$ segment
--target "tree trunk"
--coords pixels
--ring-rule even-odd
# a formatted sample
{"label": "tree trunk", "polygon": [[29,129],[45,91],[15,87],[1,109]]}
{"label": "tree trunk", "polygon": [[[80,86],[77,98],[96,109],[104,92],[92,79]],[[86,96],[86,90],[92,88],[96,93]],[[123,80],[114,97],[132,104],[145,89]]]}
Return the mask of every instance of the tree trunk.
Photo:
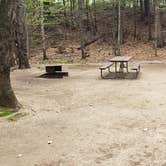
{"label": "tree trunk", "polygon": [[117,52],[118,50],[117,55],[120,56],[120,52],[121,38],[121,0],[119,0],[118,3],[118,34],[117,47]]}
{"label": "tree trunk", "polygon": [[150,10],[149,6],[150,8],[150,1],[148,0],[144,0],[144,16],[147,17],[149,13],[149,8]]}
{"label": "tree trunk", "polygon": [[0,106],[14,108],[14,109],[18,108],[18,103],[13,91],[11,87],[10,78],[10,63],[11,53],[12,43],[14,43],[14,24],[13,26],[15,14],[16,11],[13,10],[13,8],[16,2],[12,0],[1,0],[0,3],[0,17],[1,15],[0,24],[0,39],[4,39],[2,40],[0,40]]}
{"label": "tree trunk", "polygon": [[41,30],[42,44],[43,59],[43,60],[47,60],[48,58],[47,59],[46,46],[45,33],[44,18],[44,10],[43,12],[44,8],[43,5],[43,1],[39,2],[42,4],[40,4],[41,8]]}
{"label": "tree trunk", "polygon": [[86,30],[89,31],[90,30],[90,26],[89,13],[89,0],[87,0],[85,1],[86,13]]}
{"label": "tree trunk", "polygon": [[143,0],[140,0],[140,9],[142,13],[143,11]]}
{"label": "tree trunk", "polygon": [[67,25],[68,27],[67,22],[68,18],[67,17],[66,5],[66,1],[64,0],[63,1],[63,8],[64,22],[64,38],[66,41],[67,37]]}
{"label": "tree trunk", "polygon": [[148,39],[149,41],[152,40],[152,34],[151,21],[151,3],[149,2],[148,16]]}
{"label": "tree trunk", "polygon": [[157,2],[155,2],[155,48],[154,46],[155,50],[155,56],[157,56],[157,49],[158,45],[157,47],[158,43],[157,41],[158,35],[158,31],[157,33],[158,29],[158,21],[157,23],[158,19],[158,9]]}
{"label": "tree trunk", "polygon": [[164,46],[164,42],[161,30],[161,26],[160,17],[159,5],[158,0],[156,0],[155,3],[155,49],[156,47],[155,55],[157,55],[157,48],[159,47],[163,47]]}
{"label": "tree trunk", "polygon": [[137,36],[137,16],[136,12],[137,6],[136,0],[134,0],[133,4],[133,8],[134,12],[133,10],[134,14],[134,40],[136,40]]}
{"label": "tree trunk", "polygon": [[113,10],[112,8],[113,20],[112,19],[113,23],[112,31],[113,41],[113,46],[112,47],[114,56],[118,55],[117,54],[117,40],[116,36],[117,32],[117,18],[116,17],[117,13],[116,9],[117,5],[115,0],[113,2],[113,7],[112,5]]}
{"label": "tree trunk", "polygon": [[93,0],[93,9],[94,21],[94,25],[93,32],[95,36],[96,34],[98,29],[97,24],[97,20],[96,7],[96,0]]}
{"label": "tree trunk", "polygon": [[144,5],[143,0],[140,0],[140,7],[141,15],[140,14],[141,17],[142,22],[144,19]]}
{"label": "tree trunk", "polygon": [[83,1],[82,0],[78,0],[78,16],[79,28],[80,42],[81,53],[82,59],[86,59],[85,48],[84,34],[83,23],[83,19],[82,21],[83,17]]}
{"label": "tree trunk", "polygon": [[28,47],[27,42],[28,44],[27,39],[28,39],[27,37],[27,33],[25,24],[24,9],[23,3],[22,0],[17,0],[16,13],[15,27],[16,31],[16,43],[17,45],[16,54],[17,59],[18,57],[18,61],[19,69],[31,68],[30,67],[28,59]]}
{"label": "tree trunk", "polygon": [[70,0],[70,15],[73,16],[73,0]]}
{"label": "tree trunk", "polygon": [[[64,15],[64,18],[66,19],[67,14],[66,11],[66,2],[67,1],[63,0],[63,6],[64,10],[63,8]],[[67,20],[65,20],[65,21],[66,21]]]}

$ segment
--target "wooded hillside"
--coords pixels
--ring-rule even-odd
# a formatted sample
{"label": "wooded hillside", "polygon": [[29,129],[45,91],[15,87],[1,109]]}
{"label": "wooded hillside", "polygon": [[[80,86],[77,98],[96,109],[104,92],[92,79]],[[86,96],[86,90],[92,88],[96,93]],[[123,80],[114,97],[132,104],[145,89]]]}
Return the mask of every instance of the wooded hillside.
{"label": "wooded hillside", "polygon": [[[69,56],[80,55],[76,48],[81,51],[81,57],[84,59],[90,55],[88,46],[98,43],[99,44],[111,45],[111,49],[109,54],[117,55],[121,54],[120,48],[125,44],[129,42],[136,42],[150,44],[150,47],[154,50],[153,54],[157,55],[157,48],[163,47],[166,39],[166,1],[140,0],[121,0],[117,1],[113,0],[107,1],[96,0],[90,1],[89,0],[81,1],[70,0],[56,1],[52,0],[48,1],[36,1],[26,0],[26,18],[29,34],[31,52],[34,53],[34,49],[39,48],[43,50],[43,59],[47,59],[47,55],[49,57],[56,58],[56,52],[64,53],[66,49],[70,49]],[[51,50],[50,48],[56,48]]]}

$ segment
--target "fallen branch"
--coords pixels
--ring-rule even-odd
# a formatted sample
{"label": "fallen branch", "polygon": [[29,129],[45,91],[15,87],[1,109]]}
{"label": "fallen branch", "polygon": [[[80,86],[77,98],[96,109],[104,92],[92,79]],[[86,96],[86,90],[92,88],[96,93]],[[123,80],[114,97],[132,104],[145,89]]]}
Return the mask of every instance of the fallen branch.
{"label": "fallen branch", "polygon": [[[103,37],[104,36],[100,36],[92,40],[87,42],[87,43],[84,44],[84,48],[94,43]],[[82,48],[80,47],[76,48],[79,50]]]}

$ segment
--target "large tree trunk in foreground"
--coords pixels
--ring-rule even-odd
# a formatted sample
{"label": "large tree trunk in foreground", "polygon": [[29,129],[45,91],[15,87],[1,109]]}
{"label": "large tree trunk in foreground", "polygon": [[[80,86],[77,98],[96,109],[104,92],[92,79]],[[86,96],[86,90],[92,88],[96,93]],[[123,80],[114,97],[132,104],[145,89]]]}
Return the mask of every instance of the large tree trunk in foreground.
{"label": "large tree trunk in foreground", "polygon": [[28,59],[28,49],[27,42],[28,44],[27,39],[27,33],[25,24],[24,9],[23,3],[22,0],[17,0],[16,3],[16,18],[15,22],[16,38],[17,51],[16,52],[18,60],[19,69],[31,68],[30,67]]}
{"label": "large tree trunk in foreground", "polygon": [[14,17],[13,12],[13,6],[15,3],[15,1],[13,0],[1,0],[0,3],[0,17],[1,15],[0,24],[0,106],[13,108],[17,108],[18,107],[18,103],[13,91],[11,87],[10,80],[10,67],[11,49],[13,41],[13,33],[14,35],[13,28],[13,21]]}

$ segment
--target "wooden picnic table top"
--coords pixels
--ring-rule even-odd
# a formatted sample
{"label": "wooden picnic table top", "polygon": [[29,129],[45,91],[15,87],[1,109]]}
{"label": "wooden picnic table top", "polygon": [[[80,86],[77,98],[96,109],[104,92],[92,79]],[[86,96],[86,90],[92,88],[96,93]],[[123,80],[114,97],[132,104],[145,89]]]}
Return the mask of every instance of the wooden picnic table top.
{"label": "wooden picnic table top", "polygon": [[127,62],[131,60],[132,58],[132,56],[116,56],[112,58],[108,61],[113,62]]}

